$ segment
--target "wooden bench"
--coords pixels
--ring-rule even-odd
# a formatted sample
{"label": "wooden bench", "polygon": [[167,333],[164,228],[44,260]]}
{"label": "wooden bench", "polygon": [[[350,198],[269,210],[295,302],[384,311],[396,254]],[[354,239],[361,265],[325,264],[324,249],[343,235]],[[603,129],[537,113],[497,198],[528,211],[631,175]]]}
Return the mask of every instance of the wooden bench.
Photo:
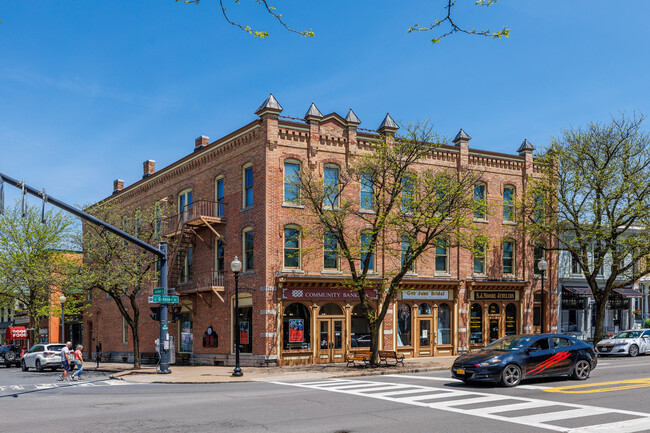
{"label": "wooden bench", "polygon": [[[381,363],[382,361],[386,365],[392,365],[396,366],[399,362],[403,367],[404,365],[403,361],[405,356],[403,354],[399,354],[395,351],[379,350],[378,355]],[[393,361],[395,363],[389,364],[389,360]]]}
{"label": "wooden bench", "polygon": [[364,366],[365,367],[369,366],[372,355],[372,353],[368,351],[354,351],[348,350],[346,356],[347,366],[355,366],[355,362],[363,362]]}
{"label": "wooden bench", "polygon": [[141,364],[157,364],[159,359],[159,354],[156,352],[142,352],[141,354],[140,361],[141,359]]}
{"label": "wooden bench", "polygon": [[101,363],[107,363],[111,361],[111,353],[108,353],[100,352],[99,358]]}
{"label": "wooden bench", "polygon": [[190,364],[191,354],[187,353],[176,353],[175,358],[175,365],[188,365]]}

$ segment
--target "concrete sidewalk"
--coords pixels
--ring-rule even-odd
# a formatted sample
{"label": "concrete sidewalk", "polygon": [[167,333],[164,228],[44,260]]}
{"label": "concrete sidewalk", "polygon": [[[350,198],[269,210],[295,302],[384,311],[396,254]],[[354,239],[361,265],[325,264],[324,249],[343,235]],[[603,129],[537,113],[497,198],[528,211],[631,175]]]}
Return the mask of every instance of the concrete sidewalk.
{"label": "concrete sidewalk", "polygon": [[[414,358],[404,360],[404,366],[384,366],[375,368],[353,367],[346,367],[346,363],[274,367],[242,367],[244,376],[238,378],[232,377],[233,366],[169,366],[172,372],[168,374],[156,374],[156,366],[149,366],[136,370],[132,370],[132,364],[105,363],[100,365],[100,370],[114,372],[110,377],[134,383],[168,383],[185,384],[257,381],[267,382],[281,380],[314,380],[341,377],[409,373],[442,370],[449,370],[456,357],[451,356],[428,358]],[[89,366],[83,370],[93,371],[95,366]]]}

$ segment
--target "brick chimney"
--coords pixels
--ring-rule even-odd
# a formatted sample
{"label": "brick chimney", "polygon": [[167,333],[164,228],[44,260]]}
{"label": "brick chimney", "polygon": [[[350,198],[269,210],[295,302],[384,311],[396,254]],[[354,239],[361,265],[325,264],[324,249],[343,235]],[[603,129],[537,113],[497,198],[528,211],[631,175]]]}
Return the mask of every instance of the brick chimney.
{"label": "brick chimney", "polygon": [[143,179],[155,173],[155,161],[153,160],[148,160],[143,163]]}
{"label": "brick chimney", "polygon": [[114,179],[113,186],[114,187],[113,194],[114,194],[123,190],[124,188],[124,180],[120,179],[116,179],[115,181]]}
{"label": "brick chimney", "polygon": [[195,139],[195,147],[194,151],[197,151],[203,148],[209,144],[209,137],[202,135],[201,136]]}

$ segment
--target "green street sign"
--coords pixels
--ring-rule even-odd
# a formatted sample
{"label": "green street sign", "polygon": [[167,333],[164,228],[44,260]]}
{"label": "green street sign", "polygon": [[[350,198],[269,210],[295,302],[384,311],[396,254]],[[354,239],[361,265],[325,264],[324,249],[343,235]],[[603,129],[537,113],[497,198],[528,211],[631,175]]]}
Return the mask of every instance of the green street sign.
{"label": "green street sign", "polygon": [[162,329],[166,331],[167,329],[168,331],[168,325],[164,325],[163,327],[162,325]]}
{"label": "green street sign", "polygon": [[177,296],[162,296],[156,295],[151,297],[152,299],[151,303],[178,303],[179,301],[179,297]]}
{"label": "green street sign", "polygon": [[153,291],[153,295],[164,295],[164,288],[160,287],[162,288],[154,288]]}

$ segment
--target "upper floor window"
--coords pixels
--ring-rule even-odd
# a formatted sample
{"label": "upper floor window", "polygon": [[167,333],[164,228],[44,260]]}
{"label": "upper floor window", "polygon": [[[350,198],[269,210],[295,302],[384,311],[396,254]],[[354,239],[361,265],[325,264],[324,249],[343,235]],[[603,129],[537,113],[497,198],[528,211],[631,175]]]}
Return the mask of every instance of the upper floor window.
{"label": "upper floor window", "polygon": [[364,210],[374,210],[374,185],[371,173],[370,174],[365,173],[361,175],[360,196],[360,208]]}
{"label": "upper floor window", "polygon": [[406,265],[408,272],[414,272],[415,267],[413,262],[407,265],[406,264],[411,260],[413,251],[411,245],[411,238],[407,235],[403,235],[401,238],[401,263],[402,269]]}
{"label": "upper floor window", "polygon": [[543,246],[538,244],[534,246],[534,274],[537,275],[541,275],[542,273],[540,269],[539,268],[539,263],[544,256],[544,250]]}
{"label": "upper floor window", "polygon": [[179,279],[179,283],[185,283],[192,280],[193,274],[193,248],[189,247],[184,257],[183,262],[181,269],[181,273]]}
{"label": "upper floor window", "polygon": [[533,222],[537,223],[541,221],[543,209],[543,200],[541,195],[537,195],[534,197],[533,210]]}
{"label": "upper floor window", "polygon": [[246,208],[253,205],[253,170],[252,163],[249,163],[243,166],[243,207]]}
{"label": "upper floor window", "polygon": [[323,265],[324,269],[333,270],[339,270],[339,265],[338,242],[335,236],[329,232],[324,233],[324,260]]}
{"label": "upper floor window", "polygon": [[215,181],[215,189],[216,213],[216,217],[225,217],[225,184],[224,177],[220,175]]}
{"label": "upper floor window", "polygon": [[509,186],[505,186],[503,193],[503,221],[514,221],[515,217],[515,187],[507,185]]}
{"label": "upper floor window", "polygon": [[601,245],[601,250],[600,254],[597,248],[598,245],[594,245],[593,251],[593,255],[594,269],[598,267],[598,273],[599,275],[603,275],[604,267],[604,261],[600,255],[602,254],[602,249],[605,247]]}
{"label": "upper floor window", "polygon": [[158,239],[161,235],[162,225],[162,213],[160,201],[156,201],[154,204],[154,216],[155,220],[154,225],[154,238]]}
{"label": "upper floor window", "polygon": [[435,271],[444,273],[448,272],[448,254],[447,239],[436,239],[435,257]]}
{"label": "upper floor window", "polygon": [[193,205],[193,194],[191,189],[186,189],[181,192],[178,197],[178,208],[179,214],[183,214],[183,219],[186,219],[191,216],[191,213]]}
{"label": "upper floor window", "polygon": [[340,191],[339,180],[339,168],[337,165],[329,164],[324,167],[324,199],[323,206],[336,207],[339,205],[339,195]]}
{"label": "upper floor window", "polygon": [[580,274],[581,272],[581,268],[579,262],[573,255],[574,254],[568,253],[571,254],[571,273],[574,274]]}
{"label": "upper floor window", "polygon": [[474,187],[474,197],[475,205],[474,218],[481,219],[486,219],[486,185],[483,183],[477,183]]}
{"label": "upper floor window", "polygon": [[284,203],[300,204],[299,173],[300,175],[300,162],[293,160],[287,160],[284,164]]}
{"label": "upper floor window", "polygon": [[514,267],[515,247],[513,241],[503,241],[503,275],[514,275]]}
{"label": "upper floor window", "polygon": [[474,244],[474,259],[473,268],[474,274],[485,274],[486,269],[485,264],[486,266],[485,246],[486,248],[485,242],[476,240]]}
{"label": "upper floor window", "polygon": [[402,191],[401,208],[403,212],[412,212],[413,210],[415,199],[415,180],[414,176],[410,174],[406,174],[402,179]]}
{"label": "upper floor window", "polygon": [[371,244],[372,236],[371,232],[365,231],[361,233],[361,270],[365,269],[366,260],[369,262],[367,267],[369,271],[374,271],[374,254],[371,248]]}
{"label": "upper floor window", "polygon": [[224,242],[220,239],[216,240],[215,255],[215,270],[219,272],[225,272],[225,247]]}
{"label": "upper floor window", "polygon": [[246,271],[254,269],[254,265],[253,256],[254,251],[253,232],[251,227],[249,227],[244,229],[242,234],[243,242],[243,271]]}
{"label": "upper floor window", "polygon": [[137,209],[135,213],[135,228],[134,226],[135,231],[134,233],[136,238],[140,238],[142,230],[142,213],[140,209]]}
{"label": "upper floor window", "polygon": [[301,249],[301,241],[300,228],[296,226],[288,226],[284,228],[284,269],[300,269]]}

